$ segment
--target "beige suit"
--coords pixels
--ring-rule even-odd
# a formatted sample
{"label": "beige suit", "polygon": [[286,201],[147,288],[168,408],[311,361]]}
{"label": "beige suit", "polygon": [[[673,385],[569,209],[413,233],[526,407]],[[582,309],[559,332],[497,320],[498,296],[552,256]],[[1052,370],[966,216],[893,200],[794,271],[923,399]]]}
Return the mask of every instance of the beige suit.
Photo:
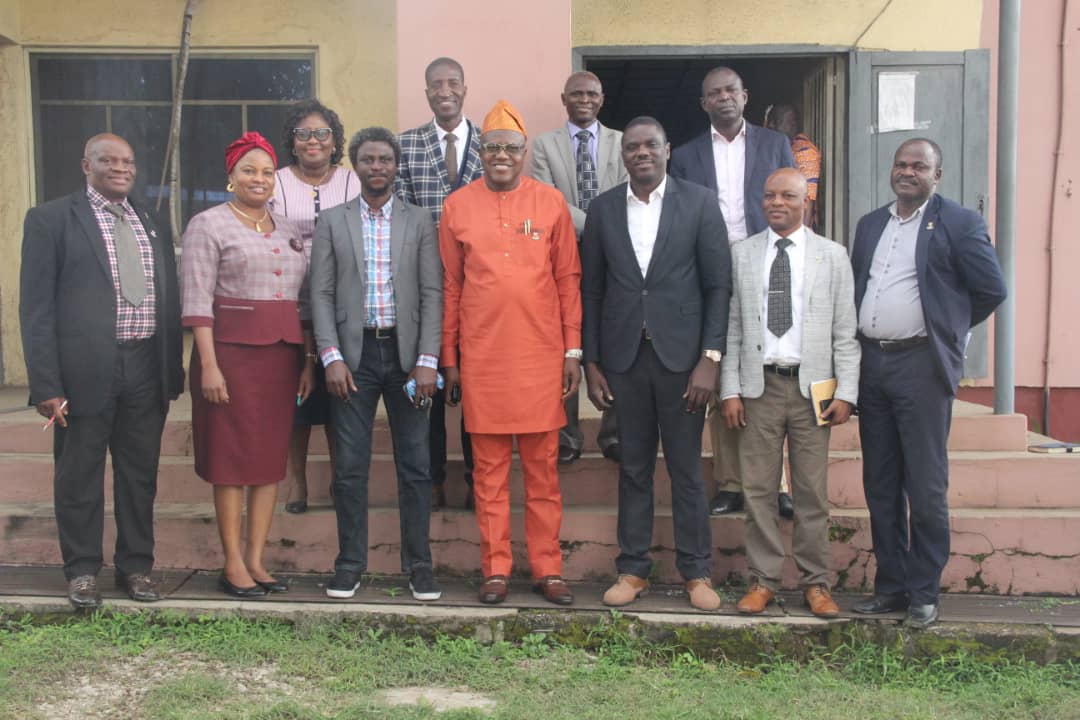
{"label": "beige suit", "polygon": [[829,553],[827,479],[829,426],[818,427],[809,399],[811,382],[837,378],[836,398],[856,404],[861,350],[855,335],[857,325],[851,264],[843,247],[807,229],[804,254],[801,335],[798,376],[787,377],[764,371],[765,332],[763,307],[767,230],[732,246],[733,284],[725,358],[721,370],[721,397],[741,396],[745,410],[747,427],[739,429],[738,455],[747,512],[745,545],[749,572],[756,581],[774,591],[779,589],[785,552],[778,524],[776,497],[779,488],[785,438],[790,448],[795,517],[792,553],[805,585],[828,584]]}
{"label": "beige suit", "polygon": [[[586,214],[578,206],[577,171],[572,139],[565,125],[560,128],[544,134],[535,139],[532,150],[532,175],[535,179],[556,187],[566,198],[579,239],[584,226]],[[621,132],[599,125],[597,164],[598,193],[602,193],[627,180],[627,174],[621,156]]]}

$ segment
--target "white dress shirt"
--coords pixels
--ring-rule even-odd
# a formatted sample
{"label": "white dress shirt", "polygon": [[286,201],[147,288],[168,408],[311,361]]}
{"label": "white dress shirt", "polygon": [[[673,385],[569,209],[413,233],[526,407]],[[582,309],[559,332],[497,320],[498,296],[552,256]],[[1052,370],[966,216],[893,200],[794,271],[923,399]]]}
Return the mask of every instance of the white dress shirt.
{"label": "white dress shirt", "polygon": [[456,137],[455,146],[457,151],[458,169],[457,175],[459,178],[464,166],[464,164],[468,149],[467,145],[469,133],[469,126],[463,114],[460,124],[453,131],[447,132],[435,121],[435,125],[443,158],[445,161],[447,144],[445,139],[448,134],[452,134]]}
{"label": "white dress shirt", "polygon": [[647,202],[641,201],[633,192],[629,183],[627,185],[627,215],[628,229],[634,251],[643,277],[645,276],[650,262],[658,231],[667,179],[667,175],[650,194]]}
{"label": "white dress shirt", "polygon": [[745,119],[738,133],[730,142],[714,128],[711,128],[712,144],[719,203],[725,222],[730,245],[747,237],[744,198],[746,138],[746,124]]}
{"label": "white dress shirt", "polygon": [[763,334],[763,361],[765,365],[795,366],[801,363],[802,321],[803,314],[805,257],[807,240],[805,226],[801,226],[786,237],[794,243],[787,247],[791,276],[792,326],[778,339],[768,328],[768,311],[769,283],[771,268],[778,252],[776,242],[781,236],[769,227],[767,231],[761,303],[761,318]]}

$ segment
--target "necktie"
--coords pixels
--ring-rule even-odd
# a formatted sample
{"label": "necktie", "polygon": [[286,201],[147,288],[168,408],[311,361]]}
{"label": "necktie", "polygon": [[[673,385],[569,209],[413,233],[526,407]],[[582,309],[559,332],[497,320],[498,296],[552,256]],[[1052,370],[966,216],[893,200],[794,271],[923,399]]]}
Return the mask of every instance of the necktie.
{"label": "necktie", "polygon": [[583,211],[587,211],[590,203],[598,193],[598,181],[595,167],[589,149],[591,135],[588,130],[581,130],[575,134],[578,141],[576,157],[576,167],[578,194],[578,206]]}
{"label": "necktie", "polygon": [[450,133],[445,136],[446,145],[446,149],[444,157],[449,183],[452,187],[456,182],[458,174],[458,160],[456,146],[456,136]]}
{"label": "necktie", "polygon": [[767,325],[770,332],[778,338],[784,335],[792,326],[791,273],[790,260],[785,248],[793,244],[789,238],[780,238],[776,241],[777,253],[770,270],[769,283],[769,291],[767,307]]}
{"label": "necktie", "polygon": [[127,219],[123,205],[109,203],[105,208],[117,218],[113,228],[113,240],[117,262],[117,270],[121,296],[133,306],[139,307],[146,295],[146,275],[134,230]]}

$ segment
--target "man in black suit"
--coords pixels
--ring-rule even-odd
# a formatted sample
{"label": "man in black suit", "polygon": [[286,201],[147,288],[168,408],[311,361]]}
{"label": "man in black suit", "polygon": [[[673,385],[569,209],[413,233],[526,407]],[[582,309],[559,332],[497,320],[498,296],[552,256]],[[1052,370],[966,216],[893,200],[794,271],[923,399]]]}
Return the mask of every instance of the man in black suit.
{"label": "man in black suit", "polygon": [[150,216],[129,198],[136,172],[134,153],[128,143],[118,136],[103,133],[88,140],[82,161],[87,188],[29,210],[25,219],[21,272],[20,319],[31,401],[54,429],[54,494],[56,518],[71,603],[78,609],[98,607],[101,601],[96,579],[103,563],[104,471],[107,449],[112,455],[117,540],[115,550],[116,582],[136,601],[154,601],[160,597],[150,576],[153,564],[153,512],[161,437],[168,405],[183,389],[182,347],[177,276],[172,246],[159,237]]}
{"label": "man in black suit", "polygon": [[584,355],[589,396],[598,409],[615,408],[620,446],[618,541],[621,551],[617,559],[618,581],[604,595],[605,605],[626,606],[647,589],[653,524],[653,478],[660,439],[672,485],[672,508],[678,569],[684,580],[692,607],[715,611],[721,603],[711,584],[711,532],[701,469],[701,441],[705,406],[717,388],[717,365],[725,348],[731,283],[731,259],[723,220],[714,194],[702,187],[666,175],[670,147],[661,124],[651,117],[638,117],[627,124],[620,147],[630,180],[600,195],[590,205],[581,241]]}
{"label": "man in black suit", "polygon": [[[739,75],[728,67],[717,67],[707,73],[702,83],[701,107],[710,118],[710,130],[674,150],[669,174],[710,188],[718,198],[726,226],[728,242],[732,244],[768,229],[762,205],[766,180],[776,169],[795,166],[789,141],[783,134],[748,123],[743,116],[748,94]],[[737,433],[727,428],[720,412],[714,412],[711,427],[714,461],[713,475],[719,490],[709,505],[714,515],[740,511],[744,505],[737,458]],[[713,402],[719,409],[720,399],[714,398]]]}
{"label": "man in black suit", "polygon": [[986,319],[1006,296],[1006,286],[984,222],[978,214],[934,193],[942,173],[940,148],[931,140],[919,138],[904,142],[895,153],[890,180],[897,200],[862,217],[857,225],[852,257],[862,356],[859,397],[864,489],[870,515],[873,545],[877,567],[873,596],[855,606],[857,612],[872,614],[907,609],[907,625],[925,629],[937,620],[941,573],[949,557],[948,467],[947,444],[953,400],[960,378],[969,329]]}

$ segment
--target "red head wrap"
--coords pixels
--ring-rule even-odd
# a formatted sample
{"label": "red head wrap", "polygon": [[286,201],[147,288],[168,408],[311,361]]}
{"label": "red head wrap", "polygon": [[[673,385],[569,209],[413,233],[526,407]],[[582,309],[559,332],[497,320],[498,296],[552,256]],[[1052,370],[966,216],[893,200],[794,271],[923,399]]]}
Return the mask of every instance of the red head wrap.
{"label": "red head wrap", "polygon": [[258,132],[249,131],[244,133],[240,138],[230,143],[225,152],[226,173],[230,173],[241,158],[253,149],[261,149],[268,154],[276,167],[277,161],[275,152],[270,142]]}

